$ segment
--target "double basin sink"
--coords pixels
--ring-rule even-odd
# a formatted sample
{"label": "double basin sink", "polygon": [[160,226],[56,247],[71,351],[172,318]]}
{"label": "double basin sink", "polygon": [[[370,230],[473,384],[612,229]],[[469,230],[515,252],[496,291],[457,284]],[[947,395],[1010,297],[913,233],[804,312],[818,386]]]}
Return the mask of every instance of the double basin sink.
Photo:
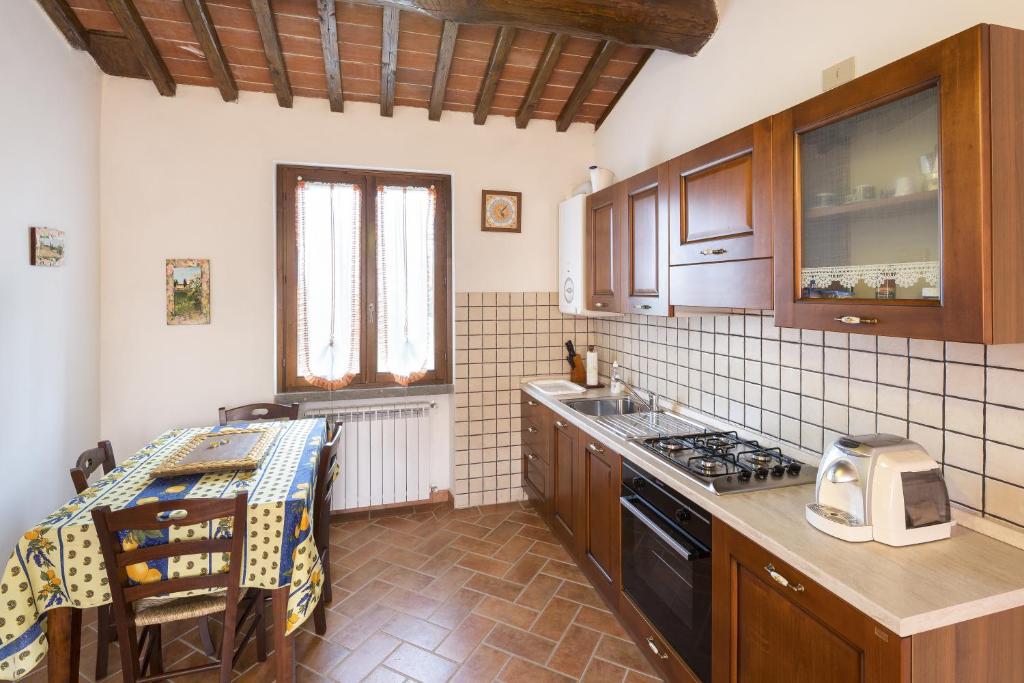
{"label": "double basin sink", "polygon": [[565,405],[584,415],[592,417],[600,424],[622,438],[627,439],[663,434],[686,434],[704,432],[704,428],[694,425],[671,413],[665,411],[651,412],[647,406],[629,397],[597,398],[574,399],[565,401]]}

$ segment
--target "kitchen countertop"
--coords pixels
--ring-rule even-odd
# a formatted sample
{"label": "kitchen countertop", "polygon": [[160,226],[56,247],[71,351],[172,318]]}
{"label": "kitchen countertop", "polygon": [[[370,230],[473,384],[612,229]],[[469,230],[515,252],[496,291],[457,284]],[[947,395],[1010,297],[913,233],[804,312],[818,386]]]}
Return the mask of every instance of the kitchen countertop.
{"label": "kitchen countertop", "polygon": [[[697,484],[668,463],[603,428],[597,421],[561,403],[565,400],[611,396],[608,389],[590,390],[579,394],[548,396],[524,381],[523,390],[538,401],[655,476],[761,546],[898,635],[904,637],[1024,605],[1024,550],[956,525],[950,539],[900,548],[887,546],[877,542],[847,543],[817,530],[804,520],[804,507],[814,500],[814,486],[810,484],[718,496]],[[682,412],[682,417],[706,422]]]}

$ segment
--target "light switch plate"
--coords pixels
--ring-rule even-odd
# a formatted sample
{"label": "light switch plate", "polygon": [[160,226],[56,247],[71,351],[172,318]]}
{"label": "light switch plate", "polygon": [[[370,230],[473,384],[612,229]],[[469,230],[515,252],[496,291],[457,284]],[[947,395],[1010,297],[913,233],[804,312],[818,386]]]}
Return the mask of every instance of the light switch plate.
{"label": "light switch plate", "polygon": [[851,57],[827,68],[822,71],[822,92],[827,91],[851,80],[855,77],[855,57]]}

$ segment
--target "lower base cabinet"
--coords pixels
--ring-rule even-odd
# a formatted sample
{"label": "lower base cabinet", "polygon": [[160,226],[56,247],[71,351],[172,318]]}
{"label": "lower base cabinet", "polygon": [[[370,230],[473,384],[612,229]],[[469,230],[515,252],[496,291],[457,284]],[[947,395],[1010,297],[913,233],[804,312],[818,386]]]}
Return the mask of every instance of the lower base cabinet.
{"label": "lower base cabinet", "polygon": [[621,588],[620,553],[620,527],[619,504],[621,473],[621,457],[609,448],[593,440],[581,438],[582,492],[584,512],[582,537],[583,545],[582,552],[583,568],[597,588],[603,592],[612,601],[616,600]]}

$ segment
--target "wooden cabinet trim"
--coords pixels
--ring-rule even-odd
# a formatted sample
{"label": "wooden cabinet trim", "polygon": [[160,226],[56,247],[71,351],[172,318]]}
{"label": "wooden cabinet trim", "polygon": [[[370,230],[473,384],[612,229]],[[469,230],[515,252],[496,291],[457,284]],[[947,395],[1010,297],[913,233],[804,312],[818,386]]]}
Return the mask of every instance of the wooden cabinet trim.
{"label": "wooden cabinet trim", "polygon": [[[619,183],[594,193],[587,197],[587,206],[585,257],[587,261],[587,305],[589,309],[605,312],[620,312],[622,303],[621,298],[622,260],[621,253],[621,199],[622,185]],[[604,240],[599,240],[600,220],[604,216],[609,223]]]}
{"label": "wooden cabinet trim", "polygon": [[[623,302],[622,312],[656,315],[670,315],[668,289],[669,243],[669,165],[665,163],[629,178],[621,183],[619,220]],[[653,202],[654,225],[639,225],[635,209],[637,198],[650,197]],[[652,281],[648,288],[638,285],[638,276],[641,269],[644,277]],[[638,254],[647,255],[646,263],[637,263]]]}

